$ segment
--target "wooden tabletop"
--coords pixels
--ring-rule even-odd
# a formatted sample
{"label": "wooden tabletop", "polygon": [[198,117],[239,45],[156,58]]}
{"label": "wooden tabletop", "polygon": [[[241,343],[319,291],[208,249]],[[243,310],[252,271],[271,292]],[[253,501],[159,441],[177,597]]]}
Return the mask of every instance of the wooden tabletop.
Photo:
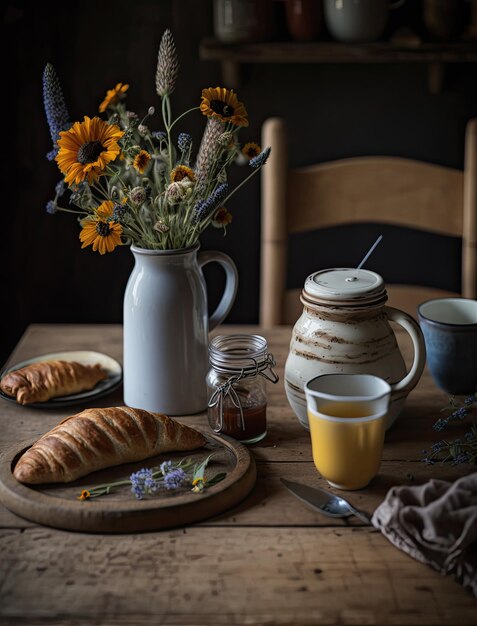
{"label": "wooden tabletop", "polygon": [[[251,448],[258,467],[257,485],[250,496],[232,510],[198,524],[169,531],[116,535],[74,533],[40,526],[16,516],[0,505],[0,624],[116,624],[136,626],[154,624],[194,625],[257,624],[263,625],[450,624],[476,624],[477,600],[459,585],[399,551],[374,528],[353,517],[346,520],[330,520],[298,501],[281,485],[280,476],[327,488],[312,462],[309,434],[299,423],[287,402],[283,386],[283,370],[292,329],[286,326],[264,331],[257,327],[222,326],[220,332],[260,333],[266,337],[278,363],[279,384],[268,386],[268,436]],[[448,398],[436,389],[427,372],[408,398],[404,411],[387,434],[381,471],[368,488],[345,494],[354,505],[372,513],[392,485],[421,483],[432,477],[452,480],[473,470],[470,466],[426,465],[421,461],[423,449],[437,439],[432,427]],[[93,349],[122,360],[122,327],[117,325],[30,325],[9,360],[12,364],[26,358],[58,350]],[[0,399],[0,451],[16,443],[39,436],[69,414],[67,409],[46,410],[25,408]],[[122,389],[98,401],[99,406],[122,405]],[[399,332],[398,339],[409,363],[412,346]],[[193,422],[206,425],[206,414],[195,416]]]}

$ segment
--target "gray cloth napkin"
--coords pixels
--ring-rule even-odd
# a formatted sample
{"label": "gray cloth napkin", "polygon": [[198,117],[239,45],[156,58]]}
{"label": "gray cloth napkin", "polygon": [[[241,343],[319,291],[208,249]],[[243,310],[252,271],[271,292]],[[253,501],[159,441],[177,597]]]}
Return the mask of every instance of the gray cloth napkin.
{"label": "gray cloth napkin", "polygon": [[477,595],[477,471],[452,483],[440,480],[432,479],[421,486],[400,486],[391,488],[383,501],[376,510],[372,518],[372,524],[383,533],[390,542],[414,558],[432,567],[443,574],[449,575]]}

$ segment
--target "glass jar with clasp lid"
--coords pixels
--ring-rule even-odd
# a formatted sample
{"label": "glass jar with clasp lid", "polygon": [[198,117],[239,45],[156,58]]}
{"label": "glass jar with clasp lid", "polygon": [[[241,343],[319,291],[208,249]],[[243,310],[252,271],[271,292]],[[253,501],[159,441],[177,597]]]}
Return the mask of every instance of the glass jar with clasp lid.
{"label": "glass jar with clasp lid", "polygon": [[273,369],[275,362],[273,355],[269,353],[266,339],[258,335],[233,334],[216,336],[209,344],[209,362],[211,366],[206,378],[208,393],[208,418],[210,427],[217,433],[230,436],[246,444],[256,443],[264,438],[267,432],[267,420],[266,413],[267,405],[266,380],[275,383],[279,380]]}

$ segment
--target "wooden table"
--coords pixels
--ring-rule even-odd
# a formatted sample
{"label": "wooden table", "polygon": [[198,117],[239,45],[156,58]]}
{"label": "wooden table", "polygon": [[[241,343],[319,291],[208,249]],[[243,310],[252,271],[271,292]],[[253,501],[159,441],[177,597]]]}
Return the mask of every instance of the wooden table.
{"label": "wooden table", "polygon": [[[477,623],[477,601],[468,591],[393,547],[378,531],[354,518],[332,521],[299,502],[279,483],[280,476],[327,487],[313,466],[308,432],[300,425],[287,402],[282,382],[291,329],[285,326],[262,332],[258,327],[223,327],[220,332],[260,332],[267,337],[278,363],[279,385],[269,385],[268,437],[252,448],[258,467],[258,481],[252,494],[233,510],[194,526],[167,531],[128,535],[99,535],[68,532],[40,526],[20,518],[0,506],[0,624],[119,624],[123,625],[159,624],[216,625],[229,624],[328,624],[445,624],[460,625]],[[436,389],[427,372],[410,395],[403,413],[387,434],[380,474],[367,489],[347,494],[353,504],[372,513],[392,485],[421,483],[432,477],[452,480],[473,470],[468,466],[425,465],[420,451],[438,438],[431,427],[448,399]],[[117,325],[30,325],[9,360],[13,363],[35,355],[66,349],[94,349],[122,359],[122,327]],[[48,411],[24,408],[1,400],[0,423],[0,449],[44,433],[65,416],[65,410]],[[122,390],[98,401],[103,406],[122,404]],[[405,353],[410,354],[410,345],[399,335]],[[205,414],[193,417],[195,423],[206,423]]]}

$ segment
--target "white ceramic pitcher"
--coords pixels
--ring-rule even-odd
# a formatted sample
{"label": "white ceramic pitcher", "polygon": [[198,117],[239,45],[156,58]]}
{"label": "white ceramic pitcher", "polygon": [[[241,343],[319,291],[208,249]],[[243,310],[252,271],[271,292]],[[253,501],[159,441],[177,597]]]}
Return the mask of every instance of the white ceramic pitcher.
{"label": "white ceramic pitcher", "polygon": [[[208,333],[226,317],[234,301],[238,282],[236,266],[227,254],[215,251],[198,252],[199,245],[187,249],[164,251],[142,249],[132,245],[131,250],[135,258],[135,265],[127,284],[124,299],[124,403],[129,406],[172,415],[187,415],[207,409],[206,373],[208,369]],[[201,268],[209,262],[217,262],[224,268],[226,275],[225,291],[217,308],[209,319],[205,281]]]}
{"label": "white ceramic pitcher", "polygon": [[[426,360],[425,343],[419,326],[413,318],[402,311],[386,306],[387,297],[383,279],[380,275],[368,270],[347,268],[335,268],[316,272],[306,279],[301,298],[303,313],[294,326],[288,356],[285,367],[285,389],[289,403],[303,426],[308,428],[308,423],[304,385],[311,379],[321,374],[345,373],[373,374],[386,380],[392,387],[387,427],[393,423],[401,411],[407,396],[420,379]],[[414,360],[408,374],[393,331],[389,324],[390,320],[400,324],[410,334],[414,349]]]}

